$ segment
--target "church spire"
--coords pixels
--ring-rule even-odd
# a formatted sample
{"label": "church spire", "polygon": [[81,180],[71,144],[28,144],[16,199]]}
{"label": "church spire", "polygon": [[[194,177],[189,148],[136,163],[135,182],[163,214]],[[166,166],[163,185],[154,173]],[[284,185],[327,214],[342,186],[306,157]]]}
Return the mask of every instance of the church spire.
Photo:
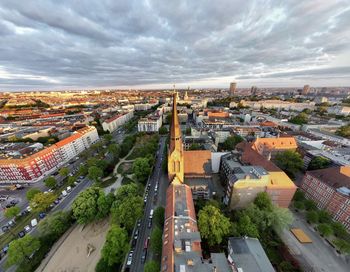
{"label": "church spire", "polygon": [[177,110],[177,93],[174,93],[173,96],[172,118],[171,124],[170,135],[170,151],[174,151],[175,147],[181,145],[182,145],[181,135],[181,131],[179,123],[178,115]]}

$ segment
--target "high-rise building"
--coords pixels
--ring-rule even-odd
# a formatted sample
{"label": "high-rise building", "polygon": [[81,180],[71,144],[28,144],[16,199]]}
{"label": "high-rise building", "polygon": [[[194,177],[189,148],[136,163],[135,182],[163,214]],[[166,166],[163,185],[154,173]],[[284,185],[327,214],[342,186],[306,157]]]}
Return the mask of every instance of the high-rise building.
{"label": "high-rise building", "polygon": [[235,95],[236,91],[237,83],[235,82],[231,82],[230,85],[230,94],[231,96]]}
{"label": "high-rise building", "polygon": [[258,90],[257,86],[252,86],[251,89],[251,95],[256,95]]}
{"label": "high-rise building", "polygon": [[308,94],[310,90],[310,86],[308,85],[304,85],[302,92],[302,95],[307,95]]}

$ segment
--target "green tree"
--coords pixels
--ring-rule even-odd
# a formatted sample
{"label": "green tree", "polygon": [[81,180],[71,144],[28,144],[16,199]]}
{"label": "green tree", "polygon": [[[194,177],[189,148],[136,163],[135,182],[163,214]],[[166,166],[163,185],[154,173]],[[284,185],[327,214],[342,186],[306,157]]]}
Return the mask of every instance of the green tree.
{"label": "green tree", "polygon": [[339,128],[336,132],[337,135],[347,138],[350,138],[350,124],[348,125],[346,125]]}
{"label": "green tree", "polygon": [[108,144],[109,143],[112,141],[113,137],[111,134],[106,134],[104,135],[103,136],[103,140],[106,141],[104,142]]}
{"label": "green tree", "polygon": [[303,203],[304,203],[305,209],[309,211],[312,210],[317,210],[317,206],[315,202],[313,200],[309,199],[305,199]]}
{"label": "green tree", "polygon": [[70,171],[69,168],[65,167],[64,167],[59,170],[59,174],[63,177],[67,177]]}
{"label": "green tree", "polygon": [[99,219],[105,218],[109,213],[113,202],[114,200],[114,195],[111,193],[107,195],[103,194],[105,193],[100,192],[99,196],[97,199],[97,213],[96,218]]}
{"label": "green tree", "polygon": [[160,270],[160,268],[158,264],[153,260],[146,262],[146,263],[144,267],[144,272],[159,272]]}
{"label": "green tree", "polygon": [[4,213],[4,216],[9,219],[9,218],[13,218],[17,216],[20,212],[20,208],[17,206],[12,206],[14,207],[7,208]]}
{"label": "green tree", "polygon": [[154,210],[153,219],[155,225],[161,228],[163,228],[164,222],[164,217],[165,209],[161,206],[158,207]]}
{"label": "green tree", "polygon": [[43,193],[42,192],[35,194],[35,195],[30,202],[30,205],[33,210],[33,211],[40,212],[46,211],[54,201],[55,201],[56,197],[53,193]]}
{"label": "green tree", "polygon": [[131,183],[129,184],[123,185],[116,191],[115,195],[115,199],[116,205],[118,205],[124,202],[124,200],[128,199],[128,198],[136,196],[140,196],[140,189],[136,183]]}
{"label": "green tree", "polygon": [[81,165],[79,168],[78,173],[79,175],[83,175],[84,176],[88,174],[88,167],[85,165]]}
{"label": "green tree", "polygon": [[318,213],[316,211],[312,210],[310,211],[308,211],[306,215],[307,221],[311,223],[312,224],[318,223],[319,219]]}
{"label": "green tree", "polygon": [[333,241],[333,243],[338,249],[341,253],[346,254],[350,254],[350,243],[342,239],[337,239]]}
{"label": "green tree", "polygon": [[298,210],[304,210],[305,208],[304,202],[302,201],[294,201],[294,207]]}
{"label": "green tree", "polygon": [[109,266],[113,266],[115,264],[120,264],[124,261],[125,256],[129,250],[129,238],[126,230],[117,225],[112,225],[110,229],[107,234],[106,241],[102,249],[102,250],[101,254],[103,259],[107,262]]}
{"label": "green tree", "polygon": [[331,215],[326,211],[324,210],[320,210],[318,211],[319,221],[321,223],[331,223],[332,221]]}
{"label": "green tree", "polygon": [[122,203],[116,202],[113,203],[111,210],[112,217],[114,222],[119,224],[125,227],[126,230],[130,232],[132,230],[137,219],[141,218],[143,213],[143,199],[139,196],[132,196],[132,197],[125,199]]}
{"label": "green tree", "polygon": [[322,224],[319,224],[317,228],[321,235],[327,237],[333,234],[333,232],[332,227],[328,224],[324,223],[320,223]]}
{"label": "green tree", "polygon": [[290,119],[289,118],[289,122],[293,123],[294,124],[300,125],[307,124],[308,122],[308,115],[306,113],[302,112],[300,113],[299,114],[295,116]]}
{"label": "green tree", "polygon": [[138,182],[144,183],[146,182],[148,177],[151,172],[151,168],[149,164],[149,160],[146,158],[137,158],[134,162],[132,168],[133,172],[135,177]]}
{"label": "green tree", "polygon": [[162,126],[159,130],[159,134],[162,135],[164,135],[168,133],[168,131],[166,127],[164,126]]}
{"label": "green tree", "polygon": [[57,183],[55,178],[51,176],[44,180],[44,182],[47,187],[52,189],[56,187]]}
{"label": "green tree", "polygon": [[151,249],[155,255],[160,255],[162,251],[162,231],[159,227],[155,227],[152,232],[151,234],[150,243]]}
{"label": "green tree", "polygon": [[97,182],[102,178],[103,174],[103,170],[96,166],[91,166],[90,168],[89,166],[88,173],[88,178],[96,182]]}
{"label": "green tree", "polygon": [[339,222],[332,222],[331,224],[333,231],[336,236],[341,238],[345,238],[347,235],[348,234],[346,229],[345,229],[344,225],[343,225]]}
{"label": "green tree", "polygon": [[282,208],[277,206],[273,206],[273,208],[271,216],[271,223],[273,228],[277,231],[281,231],[285,229],[290,225],[292,224],[293,220],[293,216],[289,209],[285,208]]}
{"label": "green tree", "polygon": [[61,236],[67,229],[71,224],[71,217],[70,213],[65,212],[61,211],[59,211],[49,215],[39,223],[38,228],[41,234],[46,235],[52,235],[57,238]]}
{"label": "green tree", "polygon": [[226,139],[222,145],[222,149],[225,150],[234,150],[237,144],[243,141],[243,139],[242,137],[238,135],[233,135],[235,136],[230,136]]}
{"label": "green tree", "polygon": [[297,172],[303,168],[303,161],[300,155],[300,154],[295,151],[289,150],[285,151],[277,154],[275,158],[277,165],[289,175],[289,176],[294,177],[295,173]]}
{"label": "green tree", "polygon": [[262,210],[271,211],[273,210],[273,205],[270,196],[265,192],[261,192],[259,193],[258,193],[254,201],[254,203],[258,208]]}
{"label": "green tree", "polygon": [[329,159],[319,156],[315,156],[310,162],[308,166],[308,170],[313,170],[326,168],[330,166],[331,162]]}
{"label": "green tree", "polygon": [[299,189],[295,192],[295,193],[293,197],[293,200],[296,201],[303,201],[305,200],[305,196],[304,192]]}
{"label": "green tree", "polygon": [[92,157],[88,159],[87,162],[86,161],[88,167],[97,166],[97,164],[99,160],[97,158],[93,157]]}
{"label": "green tree", "polygon": [[29,234],[27,234],[27,235],[20,239],[13,240],[9,245],[7,263],[8,267],[15,264],[19,264],[26,260],[29,261],[32,254],[40,248],[40,243],[38,239],[33,237]]}
{"label": "green tree", "polygon": [[108,152],[110,152],[113,156],[113,158],[118,158],[120,154],[120,146],[116,144],[112,144],[108,145]]}
{"label": "green tree", "polygon": [[68,182],[67,182],[69,186],[74,186],[74,182],[78,181],[76,180],[78,179],[74,176],[69,176],[68,178]]}
{"label": "green tree", "polygon": [[202,237],[206,239],[211,246],[216,244],[220,244],[225,236],[229,234],[231,228],[229,219],[223,215],[217,207],[210,205],[206,205],[203,209],[199,211],[198,218],[198,224]]}
{"label": "green tree", "polygon": [[249,216],[245,215],[241,217],[240,216],[238,223],[238,231],[241,236],[245,236],[258,238],[259,236],[259,232],[255,224],[253,223],[252,222]]}
{"label": "green tree", "polygon": [[81,224],[86,224],[91,222],[97,218],[98,214],[98,200],[101,195],[104,194],[102,190],[96,187],[91,187],[80,193],[76,199],[74,201],[72,205],[73,216],[76,218],[78,223]]}
{"label": "green tree", "polygon": [[35,188],[33,188],[29,189],[26,193],[26,197],[29,202],[33,199],[35,195],[41,192],[39,189]]}

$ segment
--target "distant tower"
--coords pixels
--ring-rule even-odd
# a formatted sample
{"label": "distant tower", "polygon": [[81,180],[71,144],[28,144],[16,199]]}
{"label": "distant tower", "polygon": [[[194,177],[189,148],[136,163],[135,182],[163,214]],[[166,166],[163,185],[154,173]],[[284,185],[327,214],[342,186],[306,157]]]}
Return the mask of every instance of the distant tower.
{"label": "distant tower", "polygon": [[184,155],[182,139],[181,130],[179,123],[177,109],[177,94],[173,93],[173,98],[172,121],[170,131],[170,139],[168,151],[168,173],[169,181],[174,182],[172,181],[183,183],[184,181]]}
{"label": "distant tower", "polygon": [[[189,100],[188,93],[187,89],[184,96],[184,100],[186,101]],[[190,88],[191,87],[188,87],[188,91]]]}
{"label": "distant tower", "polygon": [[308,85],[304,85],[302,92],[302,95],[307,95],[308,94],[310,90],[310,86]]}
{"label": "distant tower", "polygon": [[231,82],[230,85],[230,96],[234,96],[236,92],[236,88],[237,84],[236,82]]}
{"label": "distant tower", "polygon": [[251,95],[256,95],[257,93],[258,88],[256,86],[252,86],[251,89]]}

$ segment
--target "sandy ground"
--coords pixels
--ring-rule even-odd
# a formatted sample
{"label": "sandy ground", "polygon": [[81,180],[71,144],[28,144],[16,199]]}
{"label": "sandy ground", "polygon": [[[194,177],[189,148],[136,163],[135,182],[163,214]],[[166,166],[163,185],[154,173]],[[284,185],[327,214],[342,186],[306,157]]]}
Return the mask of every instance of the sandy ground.
{"label": "sandy ground", "polygon": [[[109,225],[107,219],[98,223],[94,223],[86,226],[82,229],[80,225],[75,226],[71,233],[65,238],[62,244],[59,243],[63,241],[57,242],[60,244],[58,249],[54,246],[48,255],[36,271],[37,272],[91,272],[95,272],[95,267],[101,256],[100,252],[104,244]],[[88,258],[87,254],[87,244],[92,244],[95,248]]]}

